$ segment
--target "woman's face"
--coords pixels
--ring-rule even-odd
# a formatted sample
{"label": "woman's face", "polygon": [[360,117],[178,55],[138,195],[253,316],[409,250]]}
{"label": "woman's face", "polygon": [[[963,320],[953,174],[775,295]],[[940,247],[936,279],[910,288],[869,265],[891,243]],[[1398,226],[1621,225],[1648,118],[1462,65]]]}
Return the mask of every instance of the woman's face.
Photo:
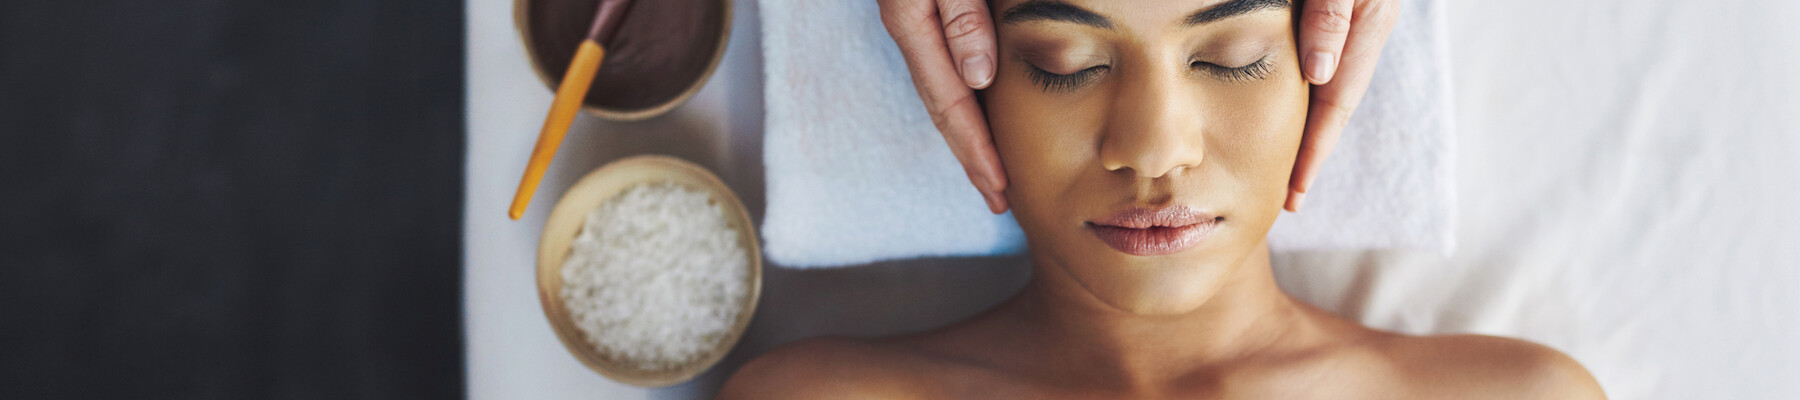
{"label": "woman's face", "polygon": [[997,0],[993,4],[1000,48],[995,82],[982,94],[990,125],[1010,182],[1006,195],[1027,235],[1036,262],[1050,274],[1067,277],[1111,307],[1139,314],[1185,313],[1205,302],[1255,251],[1262,251],[1265,235],[1280,211],[1303,128],[1309,90],[1298,70],[1289,4],[1285,0],[1055,1]]}

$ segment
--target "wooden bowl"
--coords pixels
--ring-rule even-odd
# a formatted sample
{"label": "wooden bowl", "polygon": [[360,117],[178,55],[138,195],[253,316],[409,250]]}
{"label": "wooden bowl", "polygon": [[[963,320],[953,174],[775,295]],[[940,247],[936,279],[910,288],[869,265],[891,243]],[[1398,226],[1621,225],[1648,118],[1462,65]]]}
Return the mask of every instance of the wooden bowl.
{"label": "wooden bowl", "polygon": [[[732,349],[747,327],[756,308],[762,285],[761,254],[749,215],[733,192],[717,178],[702,167],[679,159],[665,156],[636,156],[609,163],[581,178],[560,200],[547,220],[540,242],[537,267],[538,294],[546,316],[561,343],[586,366],[615,381],[643,387],[662,387],[687,381],[714,365]],[[575,326],[561,299],[562,277],[561,270],[572,243],[583,227],[586,215],[604,202],[638,184],[669,182],[710,193],[713,200],[721,203],[731,226],[739,233],[739,243],[747,252],[749,270],[747,298],[732,329],[718,345],[691,364],[668,370],[640,370],[624,360],[615,359],[595,349]]]}
{"label": "wooden bowl", "polygon": [[[721,60],[729,38],[732,16],[732,0],[635,0],[621,22],[618,32],[610,43],[602,43],[606,51],[602,64],[584,101],[584,109],[602,118],[623,121],[640,120],[660,115],[682,103],[699,91]],[[599,0],[514,0],[514,21],[535,72],[550,90],[556,90],[580,42],[585,38],[598,5]]]}

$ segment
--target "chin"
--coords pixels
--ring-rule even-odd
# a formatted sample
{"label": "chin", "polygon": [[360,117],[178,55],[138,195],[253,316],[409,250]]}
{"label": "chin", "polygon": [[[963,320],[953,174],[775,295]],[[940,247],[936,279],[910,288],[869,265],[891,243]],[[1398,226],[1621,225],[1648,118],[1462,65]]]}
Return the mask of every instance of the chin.
{"label": "chin", "polygon": [[1098,268],[1087,268],[1077,264],[1064,264],[1065,268],[1089,270],[1070,270],[1069,275],[1079,282],[1088,292],[1107,305],[1122,312],[1137,315],[1174,315],[1188,313],[1207,303],[1220,289],[1239,263],[1222,262],[1216,259],[1196,259],[1192,257],[1176,257],[1164,256],[1146,260],[1122,260],[1084,265]]}

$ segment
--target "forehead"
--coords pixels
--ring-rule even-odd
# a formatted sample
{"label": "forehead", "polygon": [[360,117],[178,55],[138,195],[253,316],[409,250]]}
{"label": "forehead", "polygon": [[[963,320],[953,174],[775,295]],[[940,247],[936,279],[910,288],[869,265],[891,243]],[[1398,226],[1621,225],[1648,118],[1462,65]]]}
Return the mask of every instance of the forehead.
{"label": "forehead", "polygon": [[1061,22],[1107,29],[1153,28],[1165,26],[1187,28],[1254,14],[1286,14],[1293,6],[1289,0],[1169,0],[1147,1],[1069,0],[998,0],[989,2],[997,22],[1003,25],[1022,25],[1035,22]]}

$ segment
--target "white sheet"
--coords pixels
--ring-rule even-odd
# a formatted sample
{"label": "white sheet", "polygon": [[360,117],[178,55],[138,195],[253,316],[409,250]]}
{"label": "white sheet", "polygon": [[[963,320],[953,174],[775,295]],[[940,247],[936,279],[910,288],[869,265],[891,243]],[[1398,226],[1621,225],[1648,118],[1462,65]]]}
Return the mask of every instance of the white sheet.
{"label": "white sheet", "polygon": [[[1564,350],[1588,365],[1614,399],[1800,399],[1800,312],[1800,161],[1800,23],[1800,3],[1779,1],[1455,1],[1449,12],[1458,126],[1458,252],[1451,258],[1404,252],[1283,253],[1276,256],[1281,284],[1298,296],[1373,326],[1416,333],[1469,331],[1527,338]],[[609,160],[646,152],[671,153],[709,166],[740,194],[754,214],[762,209],[759,29],[753,0],[738,1],[732,44],[718,75],[692,102],[666,117],[630,125],[580,120],[523,222],[509,222],[502,215],[550,96],[527,68],[510,20],[510,0],[472,0],[468,3],[469,153],[465,239],[465,290],[470,398],[706,398],[737,365],[783,342],[821,334],[887,335],[930,328],[970,315],[1008,296],[1028,275],[1017,258],[916,260],[834,270],[767,269],[763,302],[747,335],[725,362],[696,381],[669,389],[645,390],[619,385],[586,370],[563,351],[543,320],[532,281],[532,262],[543,214],[574,178]]]}
{"label": "white sheet", "polygon": [[1307,297],[1377,326],[1416,332],[1472,331],[1525,337],[1568,351],[1592,370],[1615,399],[1800,399],[1800,319],[1800,230],[1800,157],[1800,25],[1800,4],[1784,1],[1530,1],[1454,2],[1449,20],[1460,126],[1459,251],[1452,259],[1389,254],[1291,256],[1283,277]]}

